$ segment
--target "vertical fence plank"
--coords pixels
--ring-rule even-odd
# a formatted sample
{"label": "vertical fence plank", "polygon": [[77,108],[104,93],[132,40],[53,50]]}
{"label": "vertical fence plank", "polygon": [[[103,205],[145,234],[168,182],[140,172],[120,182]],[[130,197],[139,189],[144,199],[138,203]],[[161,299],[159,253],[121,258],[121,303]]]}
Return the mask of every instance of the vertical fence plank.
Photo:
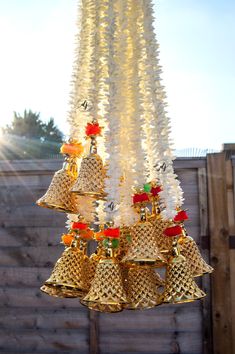
{"label": "vertical fence plank", "polygon": [[225,153],[217,153],[215,154],[208,154],[207,159],[208,185],[209,222],[210,240],[210,246],[212,265],[215,266],[216,270],[212,275],[212,304],[213,308],[212,312],[213,338],[213,344],[214,354],[232,354],[232,338],[231,303],[230,270],[229,249],[229,233],[228,220],[227,201],[226,178],[226,172]]}
{"label": "vertical fence plank", "polygon": [[[235,236],[235,208],[234,204],[235,196],[235,188],[234,190],[235,177],[231,159],[226,161],[226,171],[227,193],[227,202],[228,218],[229,230],[229,234],[234,240]],[[232,300],[235,293],[235,254],[234,243],[231,243],[230,248],[230,270],[231,292],[231,298]],[[232,328],[233,352],[235,354],[235,302],[231,301]]]}
{"label": "vertical fence plank", "polygon": [[[198,168],[198,178],[199,200],[200,228],[200,243],[202,255],[205,260],[209,263],[209,248],[205,246],[209,246],[207,241],[208,239],[208,212],[207,189],[207,173],[206,168]],[[207,295],[206,298],[202,301],[203,323],[203,354],[211,354],[213,346],[212,341],[212,319],[211,296],[210,276],[206,275],[202,277],[202,286]]]}
{"label": "vertical fence plank", "polygon": [[100,353],[99,348],[99,317],[98,319],[99,314],[97,312],[90,310],[89,313],[90,328],[90,332],[89,337],[90,337],[89,346],[89,353],[92,354],[98,354]]}

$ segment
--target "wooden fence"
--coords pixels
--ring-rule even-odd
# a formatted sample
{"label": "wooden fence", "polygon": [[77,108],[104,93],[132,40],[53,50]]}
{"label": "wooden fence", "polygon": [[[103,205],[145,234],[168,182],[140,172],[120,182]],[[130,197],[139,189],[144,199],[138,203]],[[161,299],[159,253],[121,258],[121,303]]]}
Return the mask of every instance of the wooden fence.
{"label": "wooden fence", "polygon": [[98,354],[165,354],[173,353],[190,354],[231,354],[235,352],[235,325],[232,321],[235,317],[235,303],[232,296],[232,291],[235,287],[235,236],[234,209],[234,170],[235,160],[226,157],[224,153],[209,154],[206,158],[176,159],[175,166],[185,192],[185,207],[189,209],[190,221],[187,228],[190,234],[199,245],[206,260],[210,260],[216,270],[211,277],[206,276],[198,280],[200,285],[208,294],[205,300],[183,305],[166,305],[147,311],[127,311],[115,314],[100,314],[88,311],[77,299],[54,299],[40,292],[39,287],[49,275],[52,267],[62,251],[59,241],[64,228],[65,215],[38,207],[34,203],[46,190],[55,171],[61,168],[61,161],[54,160],[0,162],[0,201],[1,205],[0,222],[0,354],[44,354],[49,353],[60,354]]}

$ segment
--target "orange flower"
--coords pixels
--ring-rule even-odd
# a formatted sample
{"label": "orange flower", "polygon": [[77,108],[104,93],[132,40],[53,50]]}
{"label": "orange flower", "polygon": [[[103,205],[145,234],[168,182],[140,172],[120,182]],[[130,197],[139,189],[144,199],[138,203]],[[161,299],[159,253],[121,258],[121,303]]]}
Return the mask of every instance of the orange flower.
{"label": "orange flower", "polygon": [[80,231],[80,237],[84,239],[89,240],[93,238],[94,234],[94,233],[91,229],[88,229]]}
{"label": "orange flower", "polygon": [[74,235],[72,234],[66,234],[62,235],[61,239],[65,246],[70,246],[74,239]]}
{"label": "orange flower", "polygon": [[100,231],[94,234],[94,236],[95,240],[98,241],[102,241],[104,237],[104,231]]}
{"label": "orange flower", "polygon": [[60,152],[63,154],[69,155],[77,157],[80,157],[83,153],[84,149],[81,143],[64,143],[61,147]]}

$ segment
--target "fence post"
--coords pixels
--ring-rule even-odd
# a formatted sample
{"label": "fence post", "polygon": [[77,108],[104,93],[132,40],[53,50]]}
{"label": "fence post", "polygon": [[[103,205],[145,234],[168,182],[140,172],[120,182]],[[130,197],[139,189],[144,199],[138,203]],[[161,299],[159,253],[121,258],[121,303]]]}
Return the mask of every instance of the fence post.
{"label": "fence post", "polygon": [[228,155],[228,159],[226,162],[226,170],[227,192],[228,216],[229,233],[230,237],[229,239],[230,253],[230,271],[231,293],[231,305],[232,327],[232,337],[233,353],[235,353],[235,301],[233,301],[233,297],[235,293],[235,203],[234,205],[235,197],[235,187],[234,189],[235,184],[234,161]]}
{"label": "fence post", "polygon": [[[203,258],[209,263],[209,247],[210,249],[208,226],[208,201],[207,192],[208,188],[207,183],[207,172],[205,167],[198,168],[198,178],[199,200],[200,226],[200,246]],[[204,275],[201,279],[203,289],[207,294],[206,298],[202,302],[202,312],[203,320],[202,324],[203,330],[203,354],[212,354],[213,350],[212,335],[212,317],[211,294],[210,275]]]}
{"label": "fence post", "polygon": [[210,247],[211,264],[215,267],[215,271],[212,275],[211,291],[212,297],[212,318],[213,344],[214,354],[233,354],[232,343],[232,331],[231,306],[230,264],[229,239],[228,211],[227,202],[226,168],[225,153],[220,152],[222,153],[207,154],[208,191],[209,221]]}
{"label": "fence post", "polygon": [[89,343],[89,353],[92,354],[98,354],[100,353],[99,348],[99,322],[98,318],[99,314],[97,312],[90,310],[89,311],[89,321],[90,325],[89,338],[90,338]]}

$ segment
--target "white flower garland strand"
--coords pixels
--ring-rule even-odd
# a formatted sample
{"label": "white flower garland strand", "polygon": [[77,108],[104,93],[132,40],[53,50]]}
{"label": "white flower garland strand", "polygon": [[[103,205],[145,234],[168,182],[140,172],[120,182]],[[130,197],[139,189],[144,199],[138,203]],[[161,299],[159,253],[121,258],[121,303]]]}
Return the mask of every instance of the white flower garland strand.
{"label": "white flower garland strand", "polygon": [[135,177],[133,183],[136,186],[142,186],[146,181],[146,166],[147,158],[146,147],[142,144],[145,139],[145,132],[142,128],[144,121],[144,116],[143,97],[141,89],[141,82],[139,78],[139,72],[141,65],[141,52],[139,48],[138,32],[140,31],[139,23],[140,19],[140,15],[138,3],[134,0],[130,1],[130,18],[129,27],[130,43],[129,43],[131,55],[128,60],[129,60],[129,66],[128,70],[130,79],[130,84],[129,88],[130,92],[130,96],[131,108],[129,112],[129,116],[132,121],[133,128],[130,137],[134,148],[133,153],[133,157],[134,163],[133,168],[135,172]]}
{"label": "white flower garland strand", "polygon": [[107,60],[108,68],[107,77],[105,77],[107,83],[109,87],[109,98],[106,110],[108,126],[108,130],[106,131],[105,138],[106,150],[109,155],[107,170],[107,178],[105,182],[105,191],[107,194],[107,201],[105,204],[105,210],[107,214],[107,221],[111,220],[115,221],[115,216],[118,210],[118,206],[120,202],[120,179],[121,175],[120,156],[120,128],[121,124],[119,116],[119,105],[117,93],[118,89],[119,69],[116,62],[117,58],[117,44],[118,46],[116,35],[118,14],[115,1],[110,0],[106,2],[106,15],[104,18],[104,22],[106,19],[106,46],[108,47]]}
{"label": "white flower garland strand", "polygon": [[120,131],[120,162],[122,174],[119,190],[120,194],[120,202],[118,210],[115,216],[115,224],[120,227],[133,225],[137,221],[138,217],[132,207],[132,188],[135,177],[135,172],[134,168],[135,162],[135,148],[134,139],[136,132],[134,123],[132,119],[132,72],[133,68],[132,63],[133,54],[132,47],[132,40],[130,30],[132,23],[131,17],[132,11],[132,0],[123,1],[119,0],[119,5],[118,10],[119,14],[119,18],[116,35],[119,42],[117,50],[117,61],[119,68],[119,76],[118,85],[119,89],[117,93],[119,100],[119,118],[121,122]]}
{"label": "white flower garland strand", "polygon": [[70,137],[75,138],[82,142],[85,134],[85,127],[88,121],[89,121],[93,118],[92,111],[92,104],[93,100],[96,95],[94,89],[94,83],[96,72],[96,48],[97,8],[98,4],[97,1],[91,0],[81,0],[79,20],[80,30],[77,36],[77,48],[76,50],[72,84],[73,88],[71,93],[70,106],[70,111],[67,120],[70,127]]}
{"label": "white flower garland strand", "polygon": [[[73,73],[73,78],[72,82],[73,88],[71,95],[70,112],[67,120],[70,127],[70,137],[77,139],[81,142],[84,141],[86,123],[93,118],[92,113],[92,104],[96,95],[94,82],[96,77],[96,44],[97,13],[97,3],[92,0],[80,0],[77,23],[79,28],[79,32],[77,36],[77,45]],[[78,197],[78,202],[83,218],[85,218],[86,222],[93,222],[94,220],[95,206],[92,199],[80,196],[82,197]],[[67,225],[71,226],[71,220],[77,220],[77,216],[72,216],[68,214],[68,218]],[[77,159],[78,170],[80,165],[80,159]]]}
{"label": "white flower garland strand", "polygon": [[[156,118],[151,121],[152,131],[153,136],[151,140],[154,153],[156,154],[155,165],[155,174],[153,169],[151,175],[159,180],[163,190],[160,194],[160,202],[163,209],[162,213],[163,219],[170,219],[174,217],[176,213],[176,208],[181,206],[183,202],[183,193],[176,175],[174,172],[173,165],[174,156],[171,147],[171,142],[169,136],[170,132],[169,119],[166,115],[165,108],[165,93],[160,79],[161,67],[159,66],[158,51],[158,47],[153,28],[153,12],[151,0],[142,1],[143,6],[144,22],[144,34],[147,45],[147,57],[152,69],[152,74],[148,75],[148,79],[152,95],[153,106],[155,111]],[[153,144],[155,140],[157,144]]]}

